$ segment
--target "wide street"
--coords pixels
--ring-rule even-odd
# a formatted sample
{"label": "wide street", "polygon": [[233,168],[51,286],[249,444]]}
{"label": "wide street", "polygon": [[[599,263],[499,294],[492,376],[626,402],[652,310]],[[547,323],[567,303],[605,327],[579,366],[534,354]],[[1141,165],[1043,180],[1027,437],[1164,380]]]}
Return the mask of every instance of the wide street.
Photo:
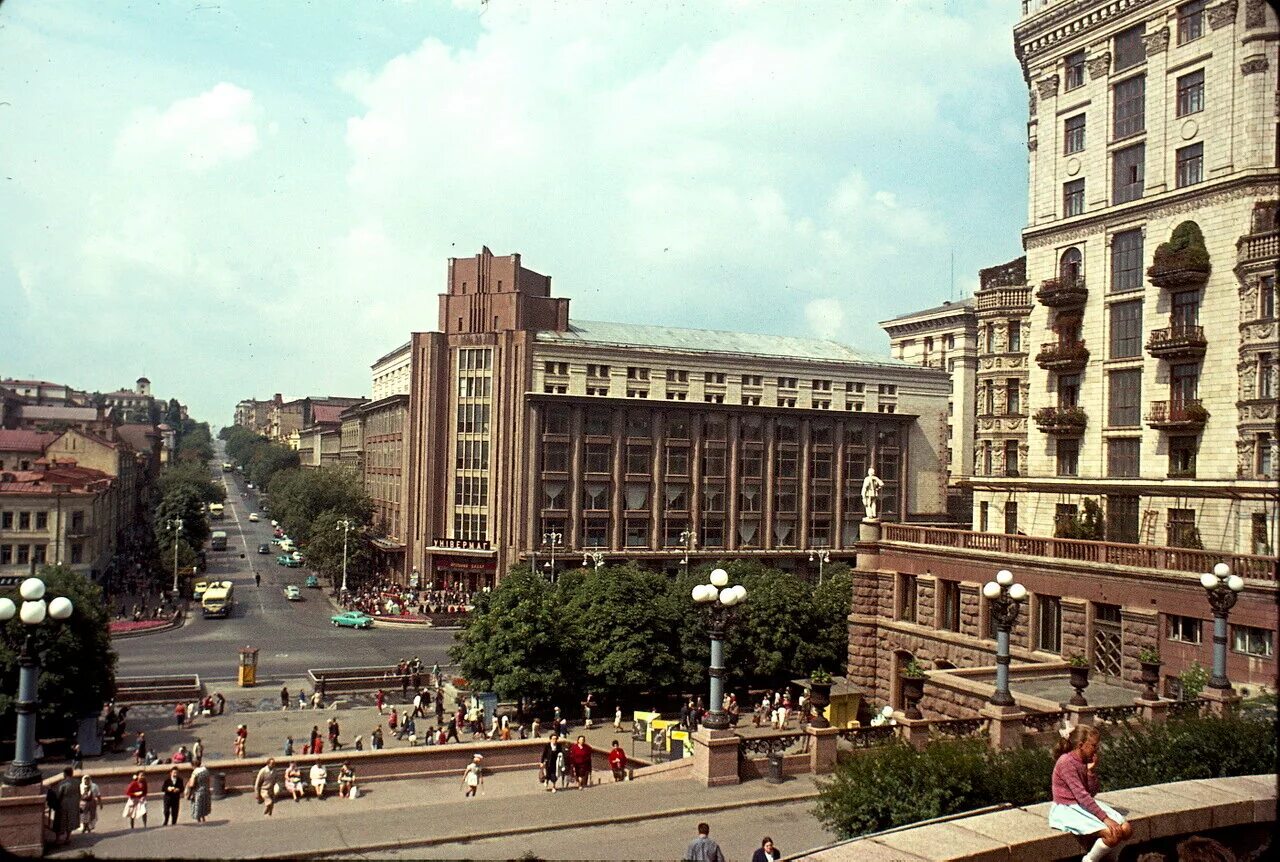
{"label": "wide street", "polygon": [[[172,631],[112,641],[119,655],[118,676],[195,673],[211,683],[235,679],[239,649],[247,645],[259,648],[259,684],[300,681],[308,668],[392,664],[404,657],[418,656],[427,665],[447,663],[447,647],[452,643],[455,631],[382,625],[366,631],[333,628],[328,619],[336,611],[322,589],[303,589],[304,601],[290,602],[282,594],[285,584],[302,585],[309,570],[276,565],[277,546],[271,545],[271,554],[257,554],[258,545],[271,542],[270,516],[264,514],[257,524],[247,520],[257,503],[256,490],[243,499],[244,479],[239,474],[221,473],[217,465],[223,456],[220,452],[214,466],[216,481],[225,481],[228,489],[224,520],[210,522],[211,530],[226,530],[229,539],[226,552],[208,551],[207,579],[230,580],[235,584],[235,609],[227,619],[203,619],[195,602],[185,625]],[[261,587],[254,587],[254,573],[261,574]]]}

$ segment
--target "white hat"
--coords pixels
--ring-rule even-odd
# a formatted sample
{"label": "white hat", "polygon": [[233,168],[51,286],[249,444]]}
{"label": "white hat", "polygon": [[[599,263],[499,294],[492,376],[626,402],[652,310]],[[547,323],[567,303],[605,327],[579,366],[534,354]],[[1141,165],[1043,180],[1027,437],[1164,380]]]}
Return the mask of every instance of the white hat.
{"label": "white hat", "polygon": [[478,753],[474,755],[474,760],[478,761],[483,759],[483,756]]}

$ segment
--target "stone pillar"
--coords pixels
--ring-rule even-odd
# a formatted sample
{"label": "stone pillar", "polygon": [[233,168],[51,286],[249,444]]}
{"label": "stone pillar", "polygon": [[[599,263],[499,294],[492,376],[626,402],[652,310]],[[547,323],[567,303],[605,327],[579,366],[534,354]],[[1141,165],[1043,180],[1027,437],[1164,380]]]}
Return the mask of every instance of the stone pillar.
{"label": "stone pillar", "polygon": [[1223,717],[1236,711],[1242,699],[1233,689],[1220,689],[1206,688],[1201,694],[1201,698],[1207,701],[1209,713],[1218,717]]}
{"label": "stone pillar", "polygon": [[834,727],[820,728],[810,726],[805,729],[809,737],[810,773],[815,774],[825,774],[834,770],[837,760],[837,749],[839,728]]}
{"label": "stone pillar", "polygon": [[1152,723],[1157,723],[1165,721],[1173,701],[1161,699],[1153,700],[1148,700],[1141,698],[1135,698],[1135,704],[1141,709],[1141,716],[1143,720]]}
{"label": "stone pillar", "polygon": [[857,549],[857,569],[878,570],[880,565],[879,543],[881,539],[881,522],[877,519],[869,519],[865,518],[861,521],[860,528],[859,541]]}
{"label": "stone pillar", "polygon": [[732,730],[716,730],[700,729],[692,734],[690,738],[693,743],[693,765],[694,779],[710,787],[733,785],[740,783],[738,768],[740,738]]}
{"label": "stone pillar", "polygon": [[9,854],[20,857],[39,858],[44,854],[44,834],[45,786],[38,782],[24,786],[0,785],[0,846]]}
{"label": "stone pillar", "polygon": [[899,729],[900,738],[917,750],[922,750],[929,742],[929,731],[931,722],[927,719],[907,719],[899,713],[894,715]]}
{"label": "stone pillar", "polygon": [[1082,599],[1061,597],[1062,632],[1061,643],[1061,654],[1066,657],[1077,655],[1088,655],[1087,626],[1087,610],[1088,602]]}
{"label": "stone pillar", "polygon": [[1095,708],[1091,706],[1076,706],[1068,704],[1063,707],[1067,714],[1067,721],[1073,727],[1080,725],[1093,725],[1095,722],[1094,711]]}
{"label": "stone pillar", "polygon": [[1160,642],[1158,613],[1154,610],[1130,608],[1126,607],[1121,609],[1122,640],[1123,644],[1122,663],[1122,677],[1127,683],[1142,684],[1141,664],[1139,660],[1140,650],[1145,647],[1158,648]]}
{"label": "stone pillar", "polygon": [[998,706],[988,703],[979,712],[980,716],[989,719],[989,744],[994,749],[1004,750],[1021,748],[1023,744],[1024,728],[1023,721],[1025,714],[1019,706]]}

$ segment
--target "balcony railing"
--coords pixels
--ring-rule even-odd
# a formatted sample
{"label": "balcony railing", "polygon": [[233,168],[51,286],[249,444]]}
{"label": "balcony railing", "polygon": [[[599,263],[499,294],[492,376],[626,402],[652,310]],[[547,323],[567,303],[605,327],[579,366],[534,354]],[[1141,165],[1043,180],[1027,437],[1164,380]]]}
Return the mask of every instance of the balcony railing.
{"label": "balcony railing", "polygon": [[1083,305],[1087,299],[1087,289],[1083,278],[1070,279],[1052,278],[1043,281],[1036,294],[1037,300],[1043,305],[1057,308]]}
{"label": "balcony railing", "polygon": [[1216,563],[1225,561],[1234,573],[1253,580],[1276,583],[1277,558],[1273,557],[1160,546],[1028,536],[946,529],[884,522],[881,529],[883,541],[980,551],[1000,556],[1015,555],[1134,567],[1165,572],[1182,572],[1193,575],[1212,570]]}
{"label": "balcony railing", "polygon": [[1031,307],[1031,290],[1026,287],[1003,286],[978,291],[975,295],[978,311],[1001,310],[1010,310]]}
{"label": "balcony railing", "polygon": [[1060,407],[1056,406],[1048,406],[1035,411],[1034,420],[1040,431],[1044,433],[1065,436],[1081,436],[1087,424],[1087,415],[1083,409],[1077,406]]}
{"label": "balcony railing", "polygon": [[1209,417],[1209,413],[1202,405],[1199,399],[1185,399],[1173,401],[1158,401],[1152,402],[1147,418],[1147,424],[1154,428],[1169,430],[1200,429],[1205,425]]}
{"label": "balcony railing", "polygon": [[1036,358],[1037,365],[1047,370],[1058,371],[1076,371],[1082,369],[1088,363],[1089,353],[1083,341],[1073,341],[1061,340],[1043,344]]}
{"label": "balcony railing", "polygon": [[1237,243],[1238,259],[1238,264],[1243,264],[1261,260],[1273,259],[1280,256],[1280,229],[1246,236],[1239,239]]}
{"label": "balcony railing", "polygon": [[1170,359],[1185,358],[1193,358],[1203,356],[1207,348],[1207,340],[1202,326],[1197,325],[1178,324],[1152,331],[1146,346],[1148,351],[1153,357]]}

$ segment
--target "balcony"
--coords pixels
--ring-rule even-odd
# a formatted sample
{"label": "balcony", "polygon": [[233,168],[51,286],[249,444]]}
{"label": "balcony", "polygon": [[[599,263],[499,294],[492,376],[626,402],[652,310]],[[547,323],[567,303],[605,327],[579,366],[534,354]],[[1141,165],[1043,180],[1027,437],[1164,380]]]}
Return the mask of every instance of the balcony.
{"label": "balcony", "polygon": [[1037,364],[1043,369],[1058,372],[1072,372],[1082,370],[1089,360],[1089,353],[1083,341],[1070,341],[1064,340],[1042,344],[1041,350],[1036,357]]}
{"label": "balcony", "polygon": [[1083,409],[1077,406],[1065,406],[1061,407],[1047,406],[1035,411],[1034,420],[1039,430],[1044,433],[1057,436],[1074,437],[1082,436],[1087,423],[1087,415]]}
{"label": "balcony", "polygon": [[1153,401],[1146,420],[1149,427],[1169,431],[1200,431],[1209,419],[1209,413],[1202,405],[1199,399],[1188,399],[1177,401]]}
{"label": "balcony", "polygon": [[1036,293],[1037,300],[1044,306],[1056,308],[1065,308],[1083,306],[1088,298],[1084,278],[1070,280],[1058,278],[1044,280]]}
{"label": "balcony", "polygon": [[1238,240],[1237,247],[1238,265],[1242,265],[1274,259],[1280,255],[1280,229],[1244,236]]}
{"label": "balcony", "polygon": [[1201,325],[1177,324],[1169,327],[1152,331],[1146,346],[1147,351],[1155,358],[1173,360],[1199,358],[1204,356],[1208,345]]}

